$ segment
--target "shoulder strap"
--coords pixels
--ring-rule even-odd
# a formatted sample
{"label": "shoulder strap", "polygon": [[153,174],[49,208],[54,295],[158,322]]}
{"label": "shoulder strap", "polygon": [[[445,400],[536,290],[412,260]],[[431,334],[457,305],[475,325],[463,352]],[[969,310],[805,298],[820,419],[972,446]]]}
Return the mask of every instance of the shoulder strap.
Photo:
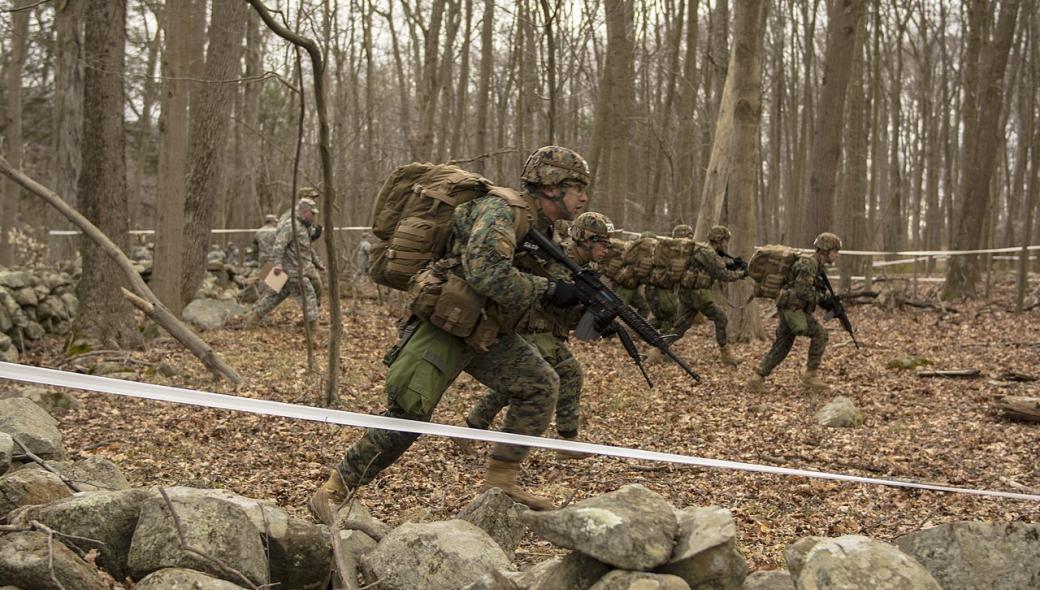
{"label": "shoulder strap", "polygon": [[506,187],[493,186],[487,194],[495,196],[504,200],[514,209],[514,228],[518,244],[528,232],[535,219],[535,204],[533,200],[517,191]]}

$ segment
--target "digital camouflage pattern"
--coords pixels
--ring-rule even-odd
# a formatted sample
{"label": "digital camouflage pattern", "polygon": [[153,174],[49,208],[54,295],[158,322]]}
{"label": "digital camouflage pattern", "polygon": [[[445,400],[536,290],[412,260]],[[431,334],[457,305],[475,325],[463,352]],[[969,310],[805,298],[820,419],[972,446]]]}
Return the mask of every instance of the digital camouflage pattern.
{"label": "digital camouflage pattern", "polygon": [[522,180],[535,185],[556,185],[569,181],[575,181],[588,185],[591,181],[590,169],[585,159],[575,151],[561,146],[544,146],[531,154],[524,165],[521,175]]}
{"label": "digital camouflage pattern", "polygon": [[[275,235],[271,261],[281,266],[288,275],[288,281],[278,293],[268,288],[252,309],[260,318],[264,317],[291,295],[297,298],[304,311],[305,320],[309,322],[317,320],[319,302],[315,285],[320,285],[320,276],[317,268],[318,258],[311,245],[309,225],[298,216],[295,224],[297,245],[293,245],[293,225],[291,215],[292,211],[287,211],[279,220]],[[302,284],[297,280],[301,267],[301,259],[304,278]],[[299,251],[299,259],[295,253],[298,245]]]}
{"label": "digital camouflage pattern", "polygon": [[681,224],[674,227],[672,233],[672,238],[692,238],[695,234],[693,227],[687,224]]}
{"label": "digital camouflage pattern", "polygon": [[290,274],[289,278],[281,290],[277,292],[265,287],[263,295],[253,308],[258,317],[263,318],[290,296],[297,298],[304,310],[304,317],[307,322],[317,321],[318,315],[319,301],[313,280],[309,277],[305,277],[301,284],[294,274]]}
{"label": "digital camouflage pattern", "polygon": [[727,315],[715,304],[711,288],[715,282],[733,282],[746,277],[744,271],[727,269],[724,260],[715,250],[705,247],[696,247],[690,260],[708,280],[706,287],[692,289],[680,288],[678,292],[679,306],[679,317],[675,324],[675,332],[680,339],[692,325],[698,313],[704,314],[715,325],[715,338],[719,346],[725,346],[727,342]]}
{"label": "digital camouflage pattern", "polygon": [[638,285],[634,288],[629,289],[618,285],[613,285],[612,288],[617,296],[625,303],[638,312],[643,317],[648,319],[651,315],[651,311],[650,306],[643,291],[643,285]]}
{"label": "digital camouflage pattern", "polygon": [[824,232],[819,234],[814,241],[814,248],[825,251],[834,250],[840,250],[842,247],[842,241],[837,235],[830,232]]}
{"label": "digital camouflage pattern", "polygon": [[274,246],[277,233],[277,218],[274,222],[264,226],[256,230],[253,240],[254,244],[254,250],[257,254],[258,263],[262,265],[269,262],[273,263],[277,263]]}
{"label": "digital camouflage pattern", "polygon": [[819,367],[829,338],[828,333],[813,316],[813,312],[822,295],[822,287],[817,278],[821,265],[815,256],[798,258],[792,266],[788,274],[788,278],[777,300],[779,320],[773,344],[760,363],[757,373],[763,377],[768,376],[788,355],[797,336],[805,336],[810,338],[807,368],[814,369]]}
{"label": "digital camouflage pattern", "polygon": [[731,234],[727,227],[720,225],[716,225],[711,228],[708,235],[709,242],[718,243],[726,239],[731,239]]}
{"label": "digital camouflage pattern", "polygon": [[[459,205],[453,212],[454,235],[450,253],[459,260],[461,275],[473,289],[507,309],[529,309],[544,296],[549,279],[522,272],[514,266],[517,247],[514,227],[516,210],[500,197],[490,195]],[[484,353],[467,347],[460,367],[476,380],[503,397],[508,407],[501,431],[538,436],[547,428],[559,390],[560,380],[552,365],[544,359],[535,347],[514,332],[505,332]],[[404,453],[419,435],[409,433],[369,429],[347,452],[338,469],[345,484],[351,488],[367,483]],[[527,447],[497,443],[490,454],[493,459],[514,462],[520,461],[529,452]],[[388,408],[384,415],[428,422],[433,410],[423,415],[408,414],[394,398],[395,394],[388,389]],[[552,224],[540,212],[532,195],[526,195],[537,212],[530,226],[546,232]],[[455,338],[444,332],[445,338]],[[405,350],[415,342],[410,340]]]}
{"label": "digital camouflage pattern", "polygon": [[570,239],[577,241],[583,241],[595,238],[607,240],[611,237],[611,233],[615,231],[614,225],[605,215],[595,212],[584,212],[577,217],[571,225],[568,232]]}

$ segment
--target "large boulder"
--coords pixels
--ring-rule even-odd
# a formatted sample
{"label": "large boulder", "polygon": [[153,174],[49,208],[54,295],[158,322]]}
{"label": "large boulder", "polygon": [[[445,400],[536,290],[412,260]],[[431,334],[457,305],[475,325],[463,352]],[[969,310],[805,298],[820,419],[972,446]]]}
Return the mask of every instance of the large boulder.
{"label": "large boulder", "polygon": [[167,568],[152,573],[134,585],[134,590],[243,590],[243,587],[193,570],[181,568]]}
{"label": "large boulder", "polygon": [[372,538],[363,532],[356,530],[339,530],[337,533],[338,537],[335,541],[336,551],[336,564],[337,570],[350,579],[356,579],[361,573],[361,558],[376,548],[377,544]]}
{"label": "large boulder", "polygon": [[51,415],[57,415],[79,407],[81,402],[63,390],[34,385],[29,385],[22,387],[11,388],[0,391],[0,399],[27,398],[42,408]]}
{"label": "large boulder", "polygon": [[472,583],[491,570],[511,570],[509,559],[497,543],[480,528],[466,521],[457,520],[401,525],[384,538],[376,548],[362,558],[361,563],[366,580],[379,583],[382,590],[441,590],[451,588],[462,588]]}
{"label": "large boulder", "polygon": [[760,571],[750,574],[745,580],[742,590],[796,590],[791,574],[785,570],[771,570],[769,571]]}
{"label": "large boulder", "polygon": [[590,588],[590,590],[690,590],[689,586],[682,578],[666,574],[655,574],[651,573],[619,570],[614,570],[606,575]]}
{"label": "large boulder", "polygon": [[231,318],[245,314],[248,308],[231,300],[222,300],[207,298],[200,298],[192,301],[183,309],[182,316],[185,321],[197,327],[201,330],[212,330],[220,328]]}
{"label": "large boulder", "polygon": [[241,579],[211,561],[185,549],[190,548],[235,569],[256,584],[267,583],[267,562],[259,531],[242,508],[226,500],[198,495],[180,494],[169,499],[180,525],[186,548],[182,548],[177,529],[177,525],[164,498],[156,493],[143,503],[139,520],[133,535],[128,558],[128,566],[132,576],[139,579],[162,568],[179,567],[198,570],[232,582]]}
{"label": "large boulder", "polygon": [[14,441],[9,434],[0,432],[0,475],[2,475],[10,469],[15,451],[15,445]]}
{"label": "large boulder", "polygon": [[15,509],[24,506],[46,504],[70,496],[72,492],[57,475],[38,468],[24,468],[0,476],[0,519]]}
{"label": "large boulder", "polygon": [[527,511],[521,518],[538,535],[558,546],[580,551],[617,568],[632,570],[649,570],[664,564],[671,559],[674,541],[678,528],[674,507],[658,494],[640,485],[626,485],[618,490],[582,501],[562,509],[544,512]]}
{"label": "large boulder", "polygon": [[319,525],[291,517],[283,508],[272,502],[258,500],[238,495],[226,490],[216,489],[200,489],[185,487],[171,487],[166,490],[171,499],[184,498],[210,498],[228,503],[239,508],[244,512],[260,535],[268,551],[270,582],[280,588],[292,588],[300,590],[324,589],[327,585],[332,567],[331,543],[328,534]]}
{"label": "large boulder", "polygon": [[520,517],[527,507],[514,501],[499,488],[491,488],[478,496],[458,513],[458,518],[472,523],[487,532],[499,545],[512,560],[514,556],[514,551],[527,530]]}
{"label": "large boulder", "polygon": [[527,590],[588,590],[613,568],[579,552],[575,551],[560,559],[556,559],[541,563],[520,575],[517,579],[518,585]]}
{"label": "large boulder", "polygon": [[956,522],[901,536],[895,541],[900,549],[920,562],[933,576],[945,590],[963,590],[983,588],[990,590],[1009,590],[1027,588],[1040,588],[1040,525],[1021,522]]}
{"label": "large boulder", "polygon": [[823,407],[815,414],[814,418],[817,424],[828,427],[838,427],[847,428],[856,427],[862,425],[864,421],[863,415],[850,398],[843,396],[838,396]]}
{"label": "large boulder", "polygon": [[670,561],[656,571],[682,577],[693,590],[740,590],[748,571],[746,561],[736,548],[736,526],[730,511],[712,506],[700,508],[694,507],[684,509],[675,513],[679,523],[679,533]]}
{"label": "large boulder", "polygon": [[[82,590],[106,590],[110,587],[103,582],[95,568],[88,564],[71,550],[57,540],[50,541],[48,535],[40,532],[29,531],[9,533],[0,537],[0,579],[4,583],[31,590],[56,590],[60,588]],[[56,578],[60,586],[51,581]]]}
{"label": "large boulder", "polygon": [[100,552],[96,563],[118,580],[122,580],[128,575],[127,560],[132,535],[136,527],[142,504],[149,496],[149,492],[142,489],[108,492],[88,492],[45,505],[35,506],[19,512],[12,520],[14,524],[28,524],[32,521],[38,521],[55,530],[70,536],[64,541],[76,546],[84,553],[93,549]]}
{"label": "large boulder", "polygon": [[0,431],[10,435],[29,450],[43,459],[63,459],[64,453],[61,434],[57,428],[57,421],[31,400],[24,398],[0,399]]}
{"label": "large boulder", "polygon": [[820,540],[806,552],[799,569],[788,563],[798,590],[859,590],[865,588],[880,590],[942,590],[941,586],[921,564],[892,545],[857,535]]}
{"label": "large boulder", "polygon": [[73,462],[54,461],[50,463],[62,476],[76,485],[80,491],[105,491],[126,490],[130,488],[128,481],[118,466],[109,459],[98,456],[93,456],[81,461]]}

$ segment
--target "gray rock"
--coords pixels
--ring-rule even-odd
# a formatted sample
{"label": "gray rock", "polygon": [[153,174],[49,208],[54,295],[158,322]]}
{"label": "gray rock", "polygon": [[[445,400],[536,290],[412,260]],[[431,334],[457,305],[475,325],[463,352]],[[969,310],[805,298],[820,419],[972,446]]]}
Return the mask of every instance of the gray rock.
{"label": "gray rock", "polygon": [[26,398],[0,399],[0,432],[6,432],[32,452],[44,459],[63,459],[64,453],[61,434],[57,428],[57,421],[38,405]]}
{"label": "gray rock", "polygon": [[2,475],[10,469],[15,449],[14,440],[6,433],[0,432],[0,475]]}
{"label": "gray rock", "polygon": [[401,525],[384,538],[375,549],[362,558],[361,563],[365,577],[370,583],[378,580],[382,590],[439,590],[451,588],[462,588],[472,583],[491,570],[506,570],[511,568],[508,558],[495,541],[482,530],[469,522],[460,520]]}
{"label": "gray rock", "polygon": [[618,570],[614,570],[606,575],[589,590],[690,590],[689,585],[681,578],[672,575]]}
{"label": "gray rock", "polygon": [[854,403],[850,398],[843,396],[838,396],[823,407],[815,414],[814,418],[817,424],[828,427],[840,427],[845,428],[856,427],[862,425],[864,421],[863,415],[856,407]]}
{"label": "gray rock", "polygon": [[788,569],[792,577],[796,578],[804,565],[808,552],[819,542],[826,540],[824,537],[808,536],[798,540],[786,548],[783,553]]}
{"label": "gray rock", "polygon": [[77,296],[70,292],[60,294],[60,298],[65,305],[68,314],[70,319],[74,318],[78,313],[80,303]]}
{"label": "gray rock", "polygon": [[789,572],[782,570],[775,570],[771,571],[760,571],[750,574],[745,580],[744,585],[742,590],[796,590],[793,580]]}
{"label": "gray rock", "polygon": [[17,363],[19,359],[19,352],[9,337],[4,334],[0,334],[0,361],[13,363]]}
{"label": "gray rock", "polygon": [[33,288],[29,287],[22,287],[24,288],[15,289],[12,294],[19,305],[23,307],[28,306],[35,306],[39,303],[37,294]]}
{"label": "gray rock", "polygon": [[[76,537],[63,540],[67,544],[74,545],[84,552],[94,549],[99,551],[97,563],[119,581],[128,576],[127,558],[133,533],[136,527],[143,502],[149,497],[149,492],[142,489],[108,492],[87,492],[42,506],[34,506],[18,512],[12,519],[12,524],[28,524],[32,521],[38,521],[55,530]],[[91,542],[84,539],[91,539],[98,542]]]}
{"label": "gray rock", "polygon": [[5,270],[0,272],[0,285],[9,289],[19,289],[30,285],[29,277],[29,273],[25,271],[13,271]]}
{"label": "gray rock", "polygon": [[53,416],[78,408],[80,404],[78,400],[70,394],[63,390],[34,385],[29,385],[24,387],[8,389],[0,392],[0,399],[12,399],[18,397],[23,397],[32,401]]}
{"label": "gray rock", "polygon": [[245,314],[248,308],[234,301],[203,298],[191,301],[182,311],[182,316],[184,320],[202,330],[212,330],[220,328],[231,318]]}
{"label": "gray rock", "polygon": [[668,562],[672,554],[673,544],[678,528],[674,507],[661,496],[640,485],[627,485],[618,490],[580,502],[562,509],[544,512],[527,511],[521,518],[535,533],[558,546],[580,551],[617,568],[635,570],[649,570]]}
{"label": "gray rock", "polygon": [[957,522],[901,536],[895,541],[902,551],[913,557],[928,569],[944,590],[966,590],[971,589],[1008,590],[1028,588],[1040,588],[1040,525],[1021,522]]}
{"label": "gray rock", "polygon": [[941,586],[921,564],[892,545],[857,535],[849,535],[817,542],[805,555],[804,564],[795,578],[795,586],[801,590],[859,590],[865,588],[877,590],[942,590]]}
{"label": "gray rock", "polygon": [[69,496],[73,493],[61,480],[58,476],[41,469],[20,469],[0,476],[0,519],[16,508],[23,506],[46,504]]}
{"label": "gray rock", "polygon": [[24,333],[26,338],[33,341],[38,340],[46,335],[46,331],[41,324],[34,320],[30,320],[24,328]]}
{"label": "gray rock", "polygon": [[499,488],[492,488],[479,495],[468,505],[459,512],[458,518],[465,520],[479,527],[489,534],[509,556],[511,561],[514,557],[514,552],[527,529],[519,517],[528,508],[515,502]]}
{"label": "gray rock", "polygon": [[107,458],[94,456],[81,461],[73,462],[55,462],[51,465],[60,472],[62,476],[76,484],[83,491],[107,491],[126,490],[130,488],[130,484],[118,466]]}
{"label": "gray rock", "polygon": [[[230,502],[217,498],[193,496],[181,496],[170,499],[181,525],[186,545],[239,571],[257,585],[267,582],[267,561],[259,532],[243,509]],[[128,566],[132,576],[139,578],[163,568],[180,567],[201,571],[232,582],[235,576],[211,562],[181,548],[175,523],[164,499],[157,494],[143,502],[139,520],[133,535],[128,558]]]}
{"label": "gray rock", "polygon": [[579,552],[575,551],[562,558],[544,562],[522,574],[517,579],[518,585],[528,590],[586,590],[591,587],[614,568]]}
{"label": "gray rock", "polygon": [[669,563],[661,567],[657,571],[681,577],[693,590],[740,590],[748,571],[746,561],[736,548],[736,525],[729,510],[712,506],[700,508],[693,507],[684,509],[675,513],[679,523],[679,534]]}
{"label": "gray rock", "polygon": [[13,326],[13,324],[10,315],[4,306],[0,305],[0,332],[6,332],[10,330]]}
{"label": "gray rock", "polygon": [[51,319],[66,320],[70,319],[68,312],[64,303],[60,298],[52,295],[40,301],[37,307],[37,314],[40,319]]}
{"label": "gray rock", "polygon": [[106,590],[110,587],[103,582],[95,568],[84,561],[71,550],[59,542],[53,542],[53,551],[48,546],[48,535],[40,532],[31,531],[10,533],[0,537],[0,580],[30,590],[50,590],[60,588],[51,581],[51,571],[65,590]]}
{"label": "gray rock", "polygon": [[382,539],[394,529],[388,525],[372,516],[370,512],[365,506],[355,499],[348,503],[342,505],[337,513],[337,526],[341,529],[346,529],[355,528],[354,525],[362,525],[363,530],[369,530],[373,532],[377,541]]}
{"label": "gray rock", "polygon": [[515,590],[528,589],[525,587],[521,586],[515,581],[517,574],[511,572],[505,573],[495,570],[483,576],[471,584],[465,587],[463,590]]}
{"label": "gray rock", "polygon": [[134,585],[134,590],[243,590],[243,587],[221,579],[215,578],[197,571],[181,568],[166,568],[152,573]]}
{"label": "gray rock", "polygon": [[355,580],[361,573],[361,558],[374,549],[378,544],[365,533],[355,530],[339,530],[336,550],[339,556],[336,563],[337,569],[342,566],[344,574]]}

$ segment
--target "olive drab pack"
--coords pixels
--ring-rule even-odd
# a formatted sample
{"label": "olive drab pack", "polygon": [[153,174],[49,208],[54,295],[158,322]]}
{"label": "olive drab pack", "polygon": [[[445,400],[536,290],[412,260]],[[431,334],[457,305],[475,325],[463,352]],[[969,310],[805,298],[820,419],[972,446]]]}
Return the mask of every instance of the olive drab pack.
{"label": "olive drab pack", "polygon": [[767,245],[758,248],[748,263],[748,274],[755,283],[755,289],[754,296],[773,299],[779,296],[781,290],[787,279],[788,272],[800,255],[797,249],[781,245]]}
{"label": "olive drab pack", "polygon": [[701,250],[715,250],[708,244],[695,242],[690,252],[690,261],[680,281],[680,286],[685,289],[707,289],[711,287],[712,283],[712,278],[693,258],[694,254]]}
{"label": "olive drab pack", "polygon": [[[413,276],[430,263],[444,257],[453,231],[452,216],[454,208],[461,204],[492,193],[506,200],[514,208],[529,209],[525,200],[515,190],[495,186],[487,179],[479,175],[449,164],[411,163],[397,168],[387,178],[377,196],[372,222],[372,233],[382,241],[373,247],[370,255],[369,274],[375,283],[406,291]],[[532,211],[516,215],[518,239],[526,234],[531,220]]]}
{"label": "olive drab pack", "polygon": [[690,263],[690,259],[693,253],[695,243],[692,239],[660,237],[653,254],[653,266],[648,283],[656,287],[670,290],[679,284]]}
{"label": "olive drab pack", "polygon": [[652,274],[654,257],[658,242],[657,237],[640,237],[630,243],[623,254],[621,266],[614,278],[618,284],[624,288],[631,289],[642,283],[648,283]]}
{"label": "olive drab pack", "polygon": [[601,274],[615,281],[618,271],[623,267],[623,256],[625,251],[630,243],[616,238],[610,238],[609,246],[605,258],[596,264]]}

